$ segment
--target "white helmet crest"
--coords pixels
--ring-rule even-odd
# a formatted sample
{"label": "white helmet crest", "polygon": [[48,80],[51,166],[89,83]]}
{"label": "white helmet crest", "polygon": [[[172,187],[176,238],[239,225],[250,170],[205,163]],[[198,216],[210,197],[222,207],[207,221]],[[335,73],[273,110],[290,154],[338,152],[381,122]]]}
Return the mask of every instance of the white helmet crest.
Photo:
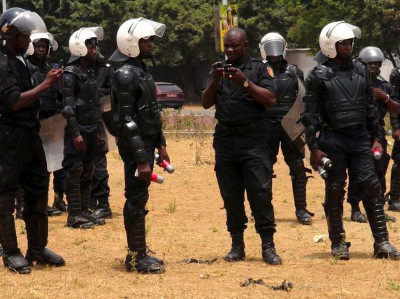
{"label": "white helmet crest", "polygon": [[326,56],[330,58],[335,58],[337,55],[336,47],[336,43],[348,39],[354,39],[355,37],[360,38],[361,36],[361,29],[358,27],[345,22],[346,21],[336,21],[338,22],[333,22],[326,25],[321,31],[319,39],[319,43],[322,53]]}

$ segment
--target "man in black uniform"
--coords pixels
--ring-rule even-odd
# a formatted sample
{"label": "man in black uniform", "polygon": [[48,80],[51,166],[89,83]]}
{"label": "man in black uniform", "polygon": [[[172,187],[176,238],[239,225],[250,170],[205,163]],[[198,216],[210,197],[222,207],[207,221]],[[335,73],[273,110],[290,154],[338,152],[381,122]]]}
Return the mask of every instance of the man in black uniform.
{"label": "man in black uniform", "polygon": [[[106,155],[109,150],[108,143],[108,139],[105,127],[103,121],[99,121],[99,137],[100,135],[98,150],[94,163],[94,171],[92,183],[91,196],[90,194],[89,208],[92,212],[91,217],[98,219],[112,218],[112,212],[110,208],[109,201],[110,189],[108,183],[109,174],[107,168],[107,159]],[[114,70],[109,64],[105,63],[105,58],[99,52],[94,67],[96,75],[99,95],[100,100],[110,94],[111,88],[111,81]]]}
{"label": "man in black uniform", "polygon": [[[48,233],[47,204],[49,176],[47,169],[46,160],[41,140],[39,136],[39,96],[58,82],[63,74],[63,70],[51,70],[42,83],[35,87],[29,70],[22,56],[28,48],[32,31],[47,32],[44,22],[37,14],[20,8],[10,8],[0,16],[1,39],[5,40],[5,45],[0,54],[0,181],[0,241],[4,251],[3,260],[5,266],[18,273],[29,273],[33,263],[61,266],[65,265],[64,259],[60,256],[46,248]],[[25,207],[23,214],[23,218],[25,222],[28,241],[28,249],[25,258],[21,253],[18,245],[13,215],[15,198],[18,184],[23,188]]]}
{"label": "man in black uniform", "polygon": [[[376,101],[374,101],[379,117],[379,129],[383,138],[382,142],[383,152],[376,152],[374,161],[377,174],[381,187],[381,193],[380,197],[384,205],[385,203],[386,181],[386,172],[389,164],[390,156],[387,152],[387,144],[385,128],[385,116],[387,111],[387,107],[382,101],[386,101],[388,94],[391,98],[396,100],[393,89],[389,83],[380,76],[380,68],[385,58],[383,53],[378,47],[365,47],[360,51],[359,58],[367,67],[370,80],[369,84],[376,94]],[[352,209],[351,214],[351,220],[355,222],[367,222],[367,220],[360,210],[359,204],[362,200],[362,193],[359,191],[358,184],[350,171],[349,176],[348,201],[351,205]],[[386,221],[395,221],[395,218],[385,213]],[[391,119],[393,118],[393,114],[391,114]],[[397,114],[394,119],[397,120]]]}
{"label": "man in black uniform", "polygon": [[265,136],[266,132],[263,120],[265,116],[265,107],[273,106],[276,102],[274,81],[268,73],[267,68],[261,61],[252,58],[247,54],[248,42],[245,31],[239,28],[229,29],[224,38],[225,54],[229,57],[226,61],[214,63],[204,91],[201,96],[202,104],[205,109],[215,105],[216,109],[215,116],[218,122],[214,136],[215,164],[216,175],[227,216],[227,226],[232,238],[232,247],[225,259],[232,262],[245,259],[243,234],[248,220],[244,208],[244,192],[246,192],[255,221],[255,227],[262,240],[262,257],[266,263],[274,265],[281,263],[281,258],[276,254],[273,239],[275,227],[271,185],[272,175],[268,154],[268,148]]}
{"label": "man in black uniform", "polygon": [[305,81],[306,93],[304,97],[305,111],[302,117],[302,122],[306,128],[306,141],[311,152],[310,163],[316,171],[322,164],[322,158],[328,156],[334,165],[328,172],[328,177],[326,181],[324,206],[333,256],[339,259],[348,260],[350,243],[345,241],[345,232],[343,226],[343,210],[344,188],[346,180],[346,170],[353,174],[359,185],[359,189],[363,196],[363,201],[374,239],[374,257],[400,259],[400,254],[394,246],[389,243],[387,230],[382,201],[380,199],[380,186],[375,169],[371,149],[382,150],[380,143],[383,139],[379,127],[378,118],[372,97],[368,96],[366,68],[362,63],[351,59],[354,38],[360,35],[360,29],[343,21],[331,23],[325,26],[320,35],[320,43],[321,51],[326,57],[326,61],[321,65],[314,68]]}
{"label": "man in black uniform", "polygon": [[[45,80],[47,74],[52,68],[48,62],[48,58],[50,55],[50,51],[57,51],[58,45],[50,33],[35,33],[31,35],[31,43],[26,54],[27,65],[31,72],[35,87]],[[60,112],[61,110],[62,102],[61,89],[59,83],[40,96],[40,104],[39,119],[41,120],[46,119]],[[63,185],[63,178],[65,177],[63,169],[53,172],[54,177],[53,182],[54,190],[55,194],[63,193],[63,187],[59,185]],[[66,209],[62,207],[63,201],[56,194],[53,205],[54,206],[48,208],[48,216],[55,216],[59,215]],[[62,203],[56,201],[60,199]]]}
{"label": "man in black uniform", "polygon": [[[117,39],[118,48],[110,58],[110,61],[124,64],[115,73],[112,86],[113,109],[104,115],[105,124],[112,134],[118,137],[118,149],[124,163],[125,185],[125,194],[126,200],[123,213],[129,251],[125,261],[125,265],[128,272],[135,269],[140,273],[161,273],[165,271],[162,260],[147,254],[145,234],[145,217],[148,212],[145,208],[149,197],[148,189],[154,163],[154,154],[156,147],[162,160],[169,160],[160,117],[160,111],[156,96],[156,87],[152,76],[143,60],[151,57],[153,49],[153,40],[156,36],[162,37],[166,25],[142,18],[128,20],[122,24],[118,30]],[[106,115],[112,116],[112,120],[108,119]]]}
{"label": "man in black uniform", "polygon": [[68,204],[68,214],[67,226],[73,228],[91,228],[96,224],[100,225],[105,224],[105,220],[101,218],[97,219],[90,216],[89,210],[89,202],[93,172],[93,167],[98,145],[98,124],[101,120],[101,109],[99,99],[96,76],[93,66],[97,57],[97,42],[98,38],[93,30],[87,28],[83,28],[73,33],[70,38],[69,45],[71,56],[69,64],[65,69],[62,85],[64,110],[63,108],[63,114],[67,121],[67,125],[65,129],[64,148],[64,157],[62,165],[66,174],[65,185],[65,191]]}
{"label": "man in black uniform", "polygon": [[313,214],[307,211],[306,194],[306,189],[307,179],[303,159],[303,155],[298,149],[283,128],[281,124],[282,118],[286,115],[293,105],[297,98],[298,90],[298,80],[304,81],[303,72],[295,65],[291,65],[283,58],[286,51],[286,42],[280,34],[273,32],[267,34],[263,37],[259,46],[262,58],[272,67],[274,80],[276,85],[277,101],[276,106],[267,108],[265,120],[268,128],[267,133],[269,152],[269,157],[272,167],[276,163],[280,145],[283,153],[286,164],[289,166],[292,183],[293,194],[296,211],[296,216],[299,223],[306,225],[311,225]]}

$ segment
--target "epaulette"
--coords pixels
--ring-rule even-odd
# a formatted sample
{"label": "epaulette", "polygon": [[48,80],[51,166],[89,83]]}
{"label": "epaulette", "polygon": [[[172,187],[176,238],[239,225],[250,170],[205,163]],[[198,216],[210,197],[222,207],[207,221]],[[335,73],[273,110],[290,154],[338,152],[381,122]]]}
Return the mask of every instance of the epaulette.
{"label": "epaulette", "polygon": [[259,62],[263,62],[263,61],[257,58],[255,58],[251,57],[251,60],[254,61]]}
{"label": "epaulette", "polygon": [[6,54],[2,53],[0,53],[0,65],[3,66],[7,66],[7,64],[8,58]]}

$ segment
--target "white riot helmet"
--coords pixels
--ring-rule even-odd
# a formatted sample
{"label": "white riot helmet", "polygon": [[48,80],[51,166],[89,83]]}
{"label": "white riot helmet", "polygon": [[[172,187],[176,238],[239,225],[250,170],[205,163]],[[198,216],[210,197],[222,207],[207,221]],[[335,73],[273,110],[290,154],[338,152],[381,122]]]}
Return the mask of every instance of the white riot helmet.
{"label": "white riot helmet", "polygon": [[69,48],[72,56],[83,57],[87,55],[87,41],[90,40],[95,39],[95,43],[97,44],[97,40],[103,40],[104,32],[102,27],[85,27],[80,29],[72,34],[69,40]]}
{"label": "white riot helmet", "polygon": [[259,45],[261,55],[264,60],[266,60],[268,55],[269,56],[285,56],[287,43],[283,37],[278,33],[274,32],[273,32],[266,34],[261,40],[261,41]]}
{"label": "white riot helmet", "polygon": [[383,52],[378,48],[377,47],[369,46],[364,48],[360,51],[359,58],[361,61],[367,64],[371,62],[381,62],[381,65],[385,59]]}
{"label": "white riot helmet", "polygon": [[322,53],[326,56],[330,58],[335,58],[337,55],[336,47],[336,43],[348,39],[354,39],[355,37],[360,38],[361,36],[361,29],[344,21],[334,22],[330,23],[323,28],[320,34],[319,43]]}
{"label": "white riot helmet", "polygon": [[143,18],[139,18],[135,19],[131,19],[123,23],[120,27],[117,34],[117,46],[119,51],[124,54],[130,57],[136,57],[140,54],[139,43],[140,38],[147,39],[154,36],[162,37],[164,33],[165,29],[165,24],[160,23],[150,20]]}
{"label": "white riot helmet", "polygon": [[56,40],[54,39],[53,35],[48,32],[46,33],[35,33],[30,36],[31,41],[29,45],[28,49],[26,53],[28,55],[33,55],[34,53],[34,48],[33,43],[35,43],[39,41],[40,39],[44,39],[48,41],[49,45],[48,51],[53,50],[51,51],[56,51],[58,48],[58,44]]}

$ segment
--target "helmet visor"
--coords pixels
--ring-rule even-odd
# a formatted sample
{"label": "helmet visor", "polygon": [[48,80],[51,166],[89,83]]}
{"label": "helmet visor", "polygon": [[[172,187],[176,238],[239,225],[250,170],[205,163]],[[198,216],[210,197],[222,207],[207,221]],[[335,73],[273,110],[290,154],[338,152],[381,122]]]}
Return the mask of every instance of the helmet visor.
{"label": "helmet visor", "polygon": [[160,23],[150,20],[142,18],[140,18],[135,20],[130,27],[128,31],[130,35],[137,37],[138,39],[142,38],[147,39],[152,36],[155,36],[162,37],[165,31],[165,24]]}
{"label": "helmet visor", "polygon": [[29,11],[28,11],[21,13],[14,18],[9,24],[15,26],[18,30],[20,32],[25,35],[29,35],[33,33],[43,33],[47,32],[47,29],[45,24],[41,17],[37,14],[37,13]]}
{"label": "helmet visor", "polygon": [[276,41],[270,41],[264,44],[263,47],[264,50],[266,54],[266,56],[279,56],[284,54],[285,48],[285,43],[282,41],[278,41],[278,40]]}
{"label": "helmet visor", "polygon": [[97,40],[103,40],[104,38],[104,31],[103,27],[84,27],[84,28],[89,30],[93,32],[94,32],[97,37]]}

